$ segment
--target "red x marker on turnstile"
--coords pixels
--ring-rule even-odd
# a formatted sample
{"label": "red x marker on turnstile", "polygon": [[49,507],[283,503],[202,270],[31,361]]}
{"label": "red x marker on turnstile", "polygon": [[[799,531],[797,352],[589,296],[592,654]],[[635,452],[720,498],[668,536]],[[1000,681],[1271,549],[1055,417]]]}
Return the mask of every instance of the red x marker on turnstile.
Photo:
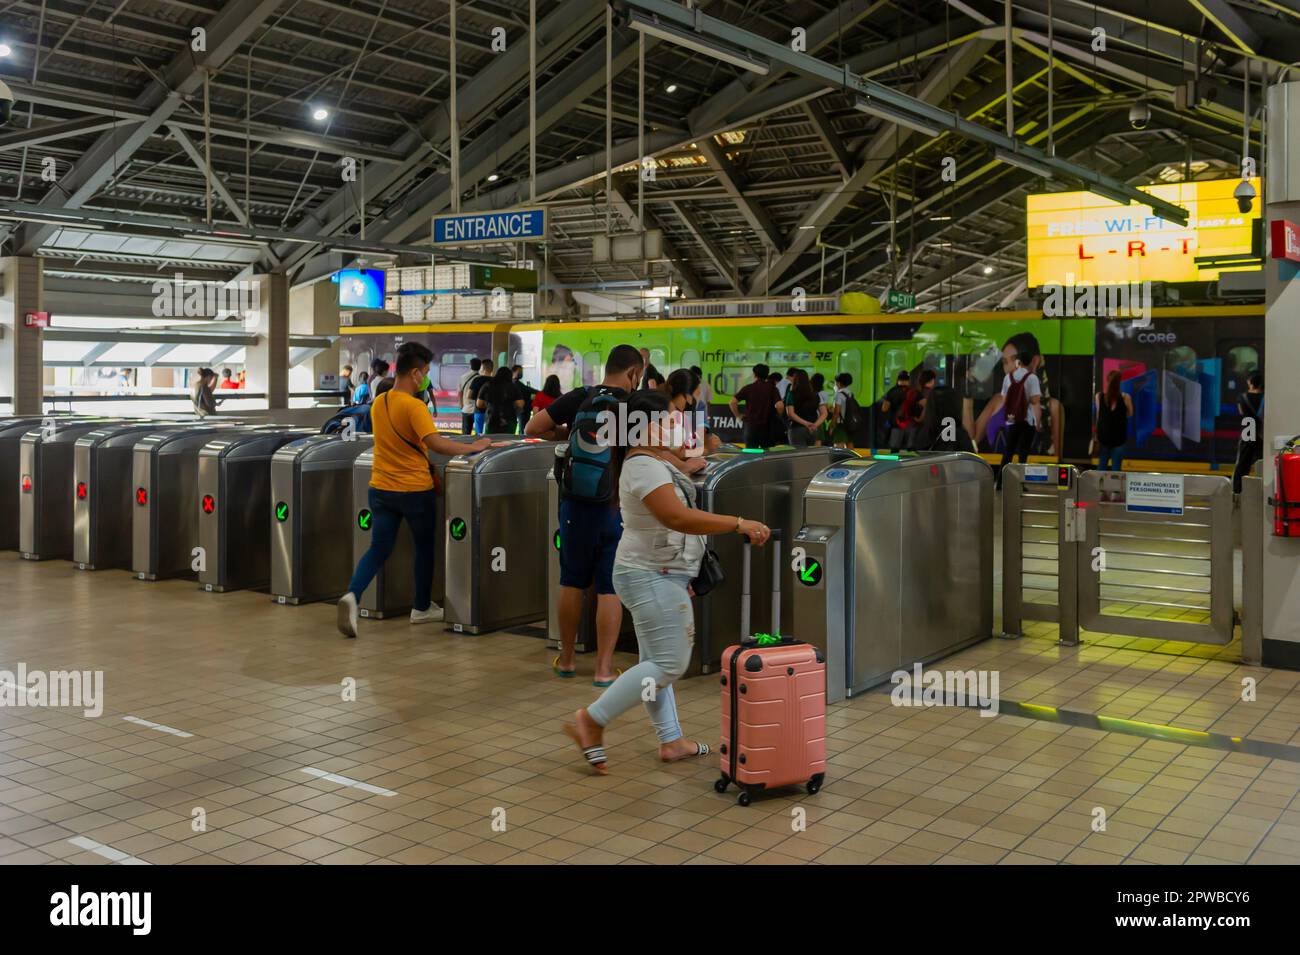
{"label": "red x marker on turnstile", "polygon": [[203,513],[208,514],[214,513],[215,509],[215,498],[211,495],[204,495],[201,500],[201,505]]}
{"label": "red x marker on turnstile", "polygon": [[148,499],[147,490],[143,487],[138,487],[136,490],[136,499],[137,505],[143,506],[148,504]]}
{"label": "red x marker on turnstile", "polygon": [[88,486],[86,482],[80,481],[77,482],[75,491],[77,499],[85,500],[88,496]]}

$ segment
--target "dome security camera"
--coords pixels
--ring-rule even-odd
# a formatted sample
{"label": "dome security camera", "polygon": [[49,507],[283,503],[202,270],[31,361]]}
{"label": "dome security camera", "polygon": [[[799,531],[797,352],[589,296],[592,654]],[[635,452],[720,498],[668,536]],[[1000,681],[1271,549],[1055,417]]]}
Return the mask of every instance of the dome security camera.
{"label": "dome security camera", "polygon": [[1244,179],[1234,188],[1233,197],[1236,199],[1239,211],[1243,213],[1249,213],[1252,208],[1252,204],[1257,194],[1255,189],[1249,180]]}
{"label": "dome security camera", "polygon": [[1137,130],[1143,130],[1149,125],[1151,118],[1151,111],[1149,105],[1144,101],[1139,100],[1132,105],[1129,111],[1128,119],[1131,127]]}
{"label": "dome security camera", "polygon": [[0,127],[7,126],[10,121],[15,98],[9,87],[2,81],[0,81]]}

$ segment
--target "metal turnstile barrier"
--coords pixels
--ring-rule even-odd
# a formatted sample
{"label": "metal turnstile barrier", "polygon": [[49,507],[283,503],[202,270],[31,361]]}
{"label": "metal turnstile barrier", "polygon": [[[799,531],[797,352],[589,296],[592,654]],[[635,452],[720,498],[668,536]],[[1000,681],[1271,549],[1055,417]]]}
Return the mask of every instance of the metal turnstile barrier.
{"label": "metal turnstile barrier", "polygon": [[164,422],[124,422],[98,428],[79,438],[75,443],[73,484],[73,562],[81,570],[131,569],[132,559],[134,510],[133,453],[136,443],[147,434],[181,430],[189,425]]}
{"label": "metal turnstile barrier", "polygon": [[898,460],[856,458],[830,464],[812,479],[805,494],[803,526],[791,546],[795,636],[821,647],[827,659],[827,701],[836,702],[888,680],[893,672],[927,663],[992,635],[993,470],[978,456],[962,453],[929,453]]}
{"label": "metal turnstile barrier", "polygon": [[[1232,640],[1235,615],[1233,605],[1233,503],[1230,478],[1197,474],[1181,475],[1088,471],[1079,476],[1079,506],[1087,515],[1078,561],[1078,616],[1081,629],[1146,638],[1227,645]],[[1133,509],[1131,484],[1152,479],[1165,485],[1172,480],[1181,482],[1182,514]]]}
{"label": "metal turnstile barrier", "polygon": [[1078,532],[1077,471],[1072,465],[1031,465],[1016,463],[1003,466],[1002,588],[1003,634],[1010,637],[1022,636],[1024,620],[1055,622],[1059,625],[1059,642],[1064,645],[1078,644],[1077,553]]}
{"label": "metal turnstile barrier", "polygon": [[316,435],[295,440],[275,451],[271,463],[271,595],[278,604],[293,604],[338,598],[346,590],[354,568],[351,541],[353,468],[357,457],[374,446],[371,434],[356,434],[346,441],[342,435]]}
{"label": "metal turnstile barrier", "polygon": [[74,452],[77,439],[89,432],[113,422],[111,418],[59,421],[49,428],[38,426],[22,435],[19,456],[19,552],[26,560],[71,559],[73,551]]}
{"label": "metal turnstile barrier", "polygon": [[199,451],[197,465],[197,495],[193,505],[198,511],[199,542],[204,558],[197,576],[204,591],[221,592],[242,589],[266,589],[270,583],[271,547],[271,461],[275,452],[288,443],[316,433],[302,428],[260,428],[251,432],[218,436],[208,441]]}
{"label": "metal turnstile barrier", "polygon": [[195,548],[199,539],[197,480],[199,450],[218,433],[237,431],[229,422],[147,434],[138,440],[132,449],[132,549],[131,570],[137,579],[150,581],[173,577],[194,577]]}
{"label": "metal turnstile barrier", "polygon": [[25,416],[0,418],[0,550],[19,550],[20,466],[20,453],[22,438],[30,430],[41,427],[43,421],[52,420],[67,423],[68,418]]}
{"label": "metal turnstile barrier", "polygon": [[[403,520],[399,527],[395,547],[388,561],[378,571],[375,577],[358,602],[359,616],[382,619],[407,613],[412,607],[414,545],[410,526]],[[352,554],[354,567],[369,548],[371,539],[369,489],[374,453],[372,448],[360,455],[353,466],[352,489]],[[435,526],[440,530],[435,536],[434,572],[431,598],[434,604],[443,605],[445,598],[445,536],[441,531],[444,519],[444,497],[439,494],[436,498]],[[429,450],[426,455],[444,483],[447,463],[453,458]],[[467,445],[477,439],[472,435],[442,434],[447,439]]]}
{"label": "metal turnstile barrier", "polygon": [[1262,662],[1263,620],[1263,557],[1265,538],[1271,529],[1264,505],[1263,478],[1253,475],[1243,477],[1240,500],[1242,563],[1241,627],[1242,635],[1242,659],[1245,664],[1258,665]]}
{"label": "metal turnstile barrier", "polygon": [[516,624],[544,620],[547,615],[546,579],[548,536],[552,521],[548,513],[548,476],[553,466],[555,442],[525,439],[503,443],[476,454],[456,457],[447,464],[445,478],[446,565],[444,619],[449,630],[476,634]]}

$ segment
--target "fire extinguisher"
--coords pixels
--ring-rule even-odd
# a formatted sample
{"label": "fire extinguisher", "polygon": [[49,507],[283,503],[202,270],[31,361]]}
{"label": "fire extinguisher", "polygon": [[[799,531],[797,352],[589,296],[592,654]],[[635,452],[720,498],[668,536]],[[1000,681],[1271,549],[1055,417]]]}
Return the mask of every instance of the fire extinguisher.
{"label": "fire extinguisher", "polygon": [[1300,435],[1287,441],[1283,448],[1274,455],[1274,496],[1267,501],[1273,508],[1273,535],[1283,537],[1300,537],[1300,440]]}

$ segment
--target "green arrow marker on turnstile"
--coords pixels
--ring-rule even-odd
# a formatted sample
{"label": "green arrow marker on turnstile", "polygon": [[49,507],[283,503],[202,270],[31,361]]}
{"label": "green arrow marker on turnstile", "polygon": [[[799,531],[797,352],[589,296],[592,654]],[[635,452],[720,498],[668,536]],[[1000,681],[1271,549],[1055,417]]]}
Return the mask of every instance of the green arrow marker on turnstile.
{"label": "green arrow marker on turnstile", "polygon": [[450,523],[449,528],[453,540],[459,541],[464,538],[466,531],[466,524],[464,520],[460,518],[453,518]]}
{"label": "green arrow marker on turnstile", "polygon": [[283,522],[287,519],[288,505],[284,502],[277,502],[275,509],[275,516],[278,522]]}
{"label": "green arrow marker on turnstile", "polygon": [[812,560],[808,560],[800,571],[799,576],[800,582],[808,586],[814,586],[819,583],[822,575],[822,569],[819,562]]}
{"label": "green arrow marker on turnstile", "polygon": [[369,509],[362,509],[358,514],[357,520],[359,528],[363,530],[369,530],[372,515]]}
{"label": "green arrow marker on turnstile", "polygon": [[556,530],[554,534],[553,541],[554,547],[557,551],[561,549],[561,538],[560,531]]}

